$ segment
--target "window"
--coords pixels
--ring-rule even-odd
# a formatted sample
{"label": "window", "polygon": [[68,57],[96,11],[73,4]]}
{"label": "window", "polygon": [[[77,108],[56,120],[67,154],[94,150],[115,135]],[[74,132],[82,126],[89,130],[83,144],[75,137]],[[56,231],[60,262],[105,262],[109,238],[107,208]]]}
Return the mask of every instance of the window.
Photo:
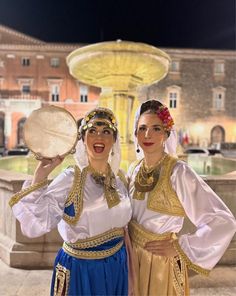
{"label": "window", "polygon": [[29,94],[30,92],[30,85],[22,85],[22,93],[25,94]]}
{"label": "window", "polygon": [[218,110],[222,110],[224,105],[223,102],[223,97],[222,93],[216,93],[215,96],[214,105],[214,109]]}
{"label": "window", "polygon": [[63,80],[58,78],[48,78],[47,81],[49,88],[50,92],[50,96],[49,99],[54,102],[56,102],[60,101],[60,89],[63,82]]}
{"label": "window", "polygon": [[172,108],[177,108],[177,93],[175,92],[170,92],[169,95],[169,107]]}
{"label": "window", "polygon": [[23,57],[21,60],[22,67],[23,66],[30,66],[30,59],[27,57]]}
{"label": "window", "polygon": [[20,92],[21,90],[21,95],[24,97],[29,97],[31,92],[31,88],[33,84],[33,78],[17,78],[17,80],[19,87]]}
{"label": "window", "polygon": [[213,109],[218,110],[224,110],[225,102],[225,88],[221,87],[217,87],[219,88],[213,89]]}
{"label": "window", "polygon": [[214,74],[216,75],[220,75],[224,74],[225,68],[224,61],[215,61],[214,68]]}
{"label": "window", "polygon": [[88,87],[84,85],[80,85],[80,102],[88,102]]}
{"label": "window", "polygon": [[52,85],[51,90],[51,100],[54,102],[58,102],[59,100],[59,86],[57,85]]}
{"label": "window", "polygon": [[180,64],[179,61],[172,61],[170,68],[170,72],[179,72],[179,68]]}
{"label": "window", "polygon": [[55,67],[55,68],[60,66],[60,62],[59,58],[51,58],[50,63],[51,67]]}
{"label": "window", "polygon": [[168,97],[169,107],[171,109],[177,109],[179,104],[180,96],[180,92],[181,88],[178,86],[174,85],[167,88],[168,93]]}

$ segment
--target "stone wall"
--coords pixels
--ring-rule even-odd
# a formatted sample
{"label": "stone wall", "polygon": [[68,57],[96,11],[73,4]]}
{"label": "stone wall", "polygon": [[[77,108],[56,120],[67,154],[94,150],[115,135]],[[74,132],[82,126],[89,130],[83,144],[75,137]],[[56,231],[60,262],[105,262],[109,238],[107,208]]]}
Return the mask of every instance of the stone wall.
{"label": "stone wall", "polygon": [[[7,264],[12,267],[29,268],[46,268],[52,266],[58,249],[62,246],[62,241],[56,229],[38,238],[30,239],[22,235],[19,223],[14,217],[11,209],[8,204],[10,198],[15,192],[19,191],[24,181],[24,180],[32,178],[30,176],[18,173],[8,171],[0,170],[0,258]],[[236,187],[236,174],[230,174],[227,176],[208,177],[206,181],[213,190],[218,194],[236,217],[236,201],[235,197]],[[229,265],[236,265],[236,237],[235,235],[227,250],[219,263]],[[182,232],[192,232],[194,228],[189,221],[186,221]]]}

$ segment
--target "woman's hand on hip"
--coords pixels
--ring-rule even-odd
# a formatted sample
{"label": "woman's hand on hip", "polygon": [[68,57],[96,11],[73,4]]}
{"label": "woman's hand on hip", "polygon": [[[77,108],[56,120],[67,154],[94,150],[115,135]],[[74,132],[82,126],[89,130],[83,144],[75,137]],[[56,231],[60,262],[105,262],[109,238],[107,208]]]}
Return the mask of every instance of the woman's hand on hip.
{"label": "woman's hand on hip", "polygon": [[155,255],[169,257],[174,257],[178,255],[173,245],[173,239],[164,239],[166,240],[153,241],[146,243],[144,249],[154,254]]}

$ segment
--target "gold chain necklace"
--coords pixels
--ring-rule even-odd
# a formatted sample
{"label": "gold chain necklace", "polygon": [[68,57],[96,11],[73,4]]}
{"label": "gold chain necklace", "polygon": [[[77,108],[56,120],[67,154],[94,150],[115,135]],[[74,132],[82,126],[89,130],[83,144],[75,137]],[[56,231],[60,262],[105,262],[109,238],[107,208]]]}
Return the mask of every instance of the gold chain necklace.
{"label": "gold chain necklace", "polygon": [[91,165],[92,164],[90,164],[89,163],[88,170],[91,174],[91,176],[94,180],[97,183],[95,184],[103,185],[105,184],[105,180],[109,177],[109,172],[108,174],[109,169],[107,167],[105,172],[100,172],[95,170]]}
{"label": "gold chain necklace", "polygon": [[99,172],[94,169],[90,164],[87,170],[91,173],[91,177],[95,180],[96,184],[98,184],[104,187],[104,194],[107,201],[108,207],[109,208],[111,208],[116,205],[120,203],[120,198],[117,189],[116,179],[114,174],[112,171],[110,166],[107,167],[106,172]]}
{"label": "gold chain necklace", "polygon": [[136,176],[134,184],[135,186],[135,190],[139,192],[148,192],[154,189],[155,185],[156,185],[160,175],[161,165],[165,158],[167,154],[164,154],[164,155],[155,165],[148,169],[146,167],[144,163],[144,160]]}

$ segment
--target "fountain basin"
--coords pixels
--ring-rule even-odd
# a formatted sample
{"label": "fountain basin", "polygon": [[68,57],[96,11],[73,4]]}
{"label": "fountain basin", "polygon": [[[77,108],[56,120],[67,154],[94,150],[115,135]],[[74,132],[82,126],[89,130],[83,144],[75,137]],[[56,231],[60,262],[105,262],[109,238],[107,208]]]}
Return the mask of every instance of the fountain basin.
{"label": "fountain basin", "polygon": [[[187,163],[193,168],[196,173],[202,176],[215,175],[222,175],[230,173],[236,170],[236,159],[230,159],[222,157],[210,156],[188,155],[186,159]],[[24,173],[32,176],[38,162],[32,155],[28,156],[18,156],[4,157],[0,159],[0,169]],[[73,155],[68,155],[65,159],[62,164],[55,169],[50,176],[52,178],[59,174],[62,170],[68,167],[68,166],[75,165]],[[123,160],[121,163],[121,168],[126,171],[127,171],[129,164],[133,161]]]}

